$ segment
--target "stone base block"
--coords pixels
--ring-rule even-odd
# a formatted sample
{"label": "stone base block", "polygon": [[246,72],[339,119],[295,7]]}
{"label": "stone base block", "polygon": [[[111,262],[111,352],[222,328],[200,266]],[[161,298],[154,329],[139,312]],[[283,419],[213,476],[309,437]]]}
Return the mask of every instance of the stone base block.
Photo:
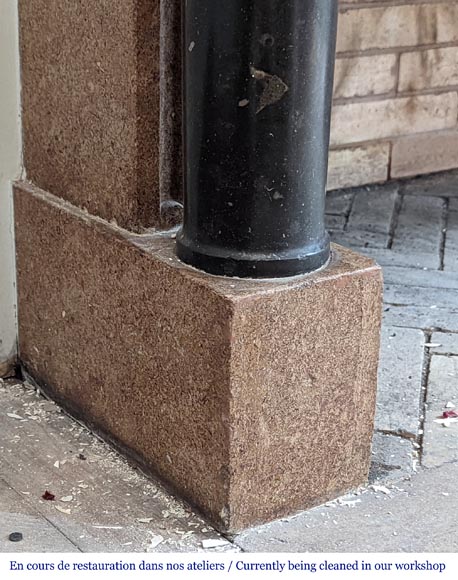
{"label": "stone base block", "polygon": [[65,407],[111,439],[208,516],[221,529],[232,532],[316,505],[364,482],[368,473],[375,404],[381,306],[381,271],[371,260],[334,245],[331,265],[312,275],[281,281],[251,281],[208,276],[182,264],[174,257],[172,235],[134,235],[89,215],[28,184],[18,184],[15,194],[21,364]]}

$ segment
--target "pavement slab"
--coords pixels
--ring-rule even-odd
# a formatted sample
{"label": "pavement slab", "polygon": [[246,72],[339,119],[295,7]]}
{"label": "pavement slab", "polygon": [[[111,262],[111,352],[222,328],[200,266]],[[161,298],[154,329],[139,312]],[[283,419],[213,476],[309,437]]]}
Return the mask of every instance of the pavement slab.
{"label": "pavement slab", "polygon": [[338,191],[334,192],[328,192],[326,199],[326,213],[333,215],[348,216],[353,202],[354,196],[354,192],[347,192]]}
{"label": "pavement slab", "polygon": [[[22,512],[44,528],[56,530],[72,544],[75,551],[139,552],[183,552],[202,551],[202,541],[210,539],[223,539],[219,534],[188,506],[171,495],[159,484],[148,478],[85,428],[60,410],[58,406],[42,397],[30,386],[5,381],[0,387],[0,476],[11,493],[9,497],[21,497]],[[9,498],[4,504],[0,503],[0,511],[16,514],[19,509]],[[48,502],[42,497],[47,490],[56,498]],[[219,550],[234,550],[233,544],[228,543]],[[46,552],[47,543],[41,546]]]}
{"label": "pavement slab", "polygon": [[389,304],[385,306],[384,317],[384,323],[391,326],[415,328],[423,329],[429,332],[434,330],[458,332],[458,310],[453,311],[443,308],[436,308],[435,305],[429,306],[401,306]]}
{"label": "pavement slab", "polygon": [[458,290],[458,272],[442,271],[424,268],[417,268],[397,266],[384,266],[383,271],[385,284],[410,286],[414,286],[420,288],[438,289],[447,288]]}
{"label": "pavement slab", "polygon": [[336,230],[339,231],[343,231],[347,221],[345,216],[341,215],[328,215],[328,213],[325,217],[326,227],[327,229],[332,231]]}
{"label": "pavement slab", "polygon": [[347,227],[348,231],[352,231],[369,232],[387,235],[390,233],[391,222],[397,198],[397,187],[392,185],[378,190],[363,190],[356,193],[349,218]]}
{"label": "pavement slab", "polygon": [[396,328],[384,325],[382,329],[381,346],[375,426],[377,430],[412,438],[417,437],[420,424],[419,420],[420,402],[422,395],[422,380],[424,353],[424,333],[420,330],[405,328]]}
{"label": "pavement slab", "polygon": [[414,286],[396,285],[385,283],[384,292],[384,303],[401,306],[425,306],[434,309],[436,308],[447,309],[451,311],[458,311],[457,294],[456,289],[444,288],[427,288]]}
{"label": "pavement slab", "polygon": [[458,211],[451,211],[448,216],[446,236],[445,238],[444,269],[446,271],[458,272]]}
{"label": "pavement slab", "polygon": [[332,241],[345,247],[348,247],[359,251],[363,254],[366,254],[366,248],[376,250],[380,249],[383,250],[387,247],[388,241],[388,234],[356,230],[344,231],[336,230],[338,231],[331,231],[330,233]]}
{"label": "pavement slab", "polygon": [[413,179],[405,180],[399,182],[400,192],[406,195],[448,197],[458,197],[458,169],[445,172],[421,176]]}
{"label": "pavement slab", "polygon": [[[52,523],[41,517],[24,514],[19,514],[12,512],[4,512],[0,511],[0,552],[23,553],[40,553],[44,552],[49,553],[53,552],[58,553],[76,552],[80,551],[76,545],[71,541],[57,528]],[[20,531],[23,537],[22,541],[16,542],[11,542],[8,538],[12,531]],[[102,546],[100,551],[104,551]]]}
{"label": "pavement slab", "polygon": [[401,254],[403,261],[403,265],[407,265],[411,256],[410,266],[419,266],[418,257],[423,256],[421,267],[440,267],[440,252],[443,235],[445,203],[442,199],[434,197],[424,197],[404,196],[391,248],[393,254]]}
{"label": "pavement slab", "polygon": [[386,484],[388,482],[397,482],[407,478],[416,473],[418,462],[418,450],[420,446],[415,442],[411,440],[397,436],[376,432],[373,437],[372,450],[372,461],[369,476],[369,482]]}
{"label": "pavement slab", "polygon": [[430,352],[434,354],[458,355],[458,333],[433,333],[431,337],[431,344],[435,345],[430,347]]}
{"label": "pavement slab", "polygon": [[452,211],[457,212],[458,210],[458,197],[454,197],[449,199],[449,210]]}
{"label": "pavement slab", "polygon": [[[428,468],[440,466],[451,462],[458,461],[458,419],[440,423],[444,411],[458,410],[458,357],[433,356],[431,362],[427,390],[422,457],[422,466]],[[450,404],[450,410],[446,406]]]}
{"label": "pavement slab", "polygon": [[281,520],[265,526],[249,530],[235,537],[234,541],[243,550],[249,552],[318,552],[322,553],[343,552],[458,552],[458,525],[456,519],[456,511],[458,507],[458,463],[453,463],[434,469],[426,470],[399,484],[364,489],[344,497],[340,501],[321,506],[292,518]]}

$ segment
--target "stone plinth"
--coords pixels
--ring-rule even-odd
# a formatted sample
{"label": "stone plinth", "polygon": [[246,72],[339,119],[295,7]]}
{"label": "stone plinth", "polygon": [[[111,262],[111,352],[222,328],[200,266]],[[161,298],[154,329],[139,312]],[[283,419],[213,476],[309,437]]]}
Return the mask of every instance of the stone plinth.
{"label": "stone plinth", "polygon": [[[76,2],[64,2],[56,0],[19,0],[22,98],[23,112],[24,162],[28,178],[37,185],[109,221],[114,220],[122,226],[135,231],[147,227],[160,225],[160,203],[166,199],[181,196],[181,177],[176,161],[180,155],[181,130],[179,0],[169,0],[161,15],[160,0],[80,0]],[[160,45],[161,31],[167,40]]]}
{"label": "stone plinth", "polygon": [[15,193],[19,307],[20,358],[26,369],[60,403],[126,451],[202,511],[221,529],[233,531],[316,505],[364,482],[368,472],[375,403],[381,305],[381,271],[371,260],[334,245],[331,264],[321,272],[284,281],[250,281],[206,276],[176,260],[172,235],[132,235],[30,185],[19,184]]}

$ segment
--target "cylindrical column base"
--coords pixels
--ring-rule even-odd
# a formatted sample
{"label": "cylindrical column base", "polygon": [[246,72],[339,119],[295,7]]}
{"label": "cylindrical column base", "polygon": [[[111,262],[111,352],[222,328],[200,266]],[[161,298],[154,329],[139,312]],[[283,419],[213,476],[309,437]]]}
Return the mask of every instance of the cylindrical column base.
{"label": "cylindrical column base", "polygon": [[217,254],[214,247],[195,247],[185,239],[182,231],[177,237],[176,253],[181,260],[186,263],[211,274],[218,275],[245,278],[268,278],[289,277],[311,272],[319,269],[327,263],[330,257],[330,245],[328,236],[326,236],[322,248],[317,248],[315,252],[304,255],[286,252],[282,255],[255,255],[241,251],[237,253],[222,249]]}
{"label": "cylindrical column base", "polygon": [[337,0],[227,0],[187,0],[184,15],[184,122],[185,196],[183,228],[177,236],[177,255],[182,260],[209,273],[243,277],[286,277],[314,271],[327,263],[330,253],[329,238],[325,230],[324,217],[337,15]]}

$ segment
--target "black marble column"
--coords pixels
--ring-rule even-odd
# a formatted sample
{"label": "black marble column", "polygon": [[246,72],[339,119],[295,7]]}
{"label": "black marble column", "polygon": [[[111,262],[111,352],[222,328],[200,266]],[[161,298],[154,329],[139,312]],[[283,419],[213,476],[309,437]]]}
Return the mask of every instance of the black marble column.
{"label": "black marble column", "polygon": [[330,246],[324,223],[324,215],[338,0],[186,0],[184,12],[184,141],[185,207],[184,224],[177,236],[177,255],[185,262],[210,273],[242,277],[281,277],[310,272],[323,266],[329,258]]}

